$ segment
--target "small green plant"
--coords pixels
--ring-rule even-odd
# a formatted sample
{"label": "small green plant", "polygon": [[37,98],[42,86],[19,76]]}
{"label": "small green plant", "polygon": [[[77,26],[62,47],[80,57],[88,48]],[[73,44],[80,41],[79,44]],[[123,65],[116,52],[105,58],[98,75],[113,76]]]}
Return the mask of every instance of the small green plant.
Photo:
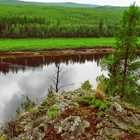
{"label": "small green plant", "polygon": [[138,123],[134,124],[136,127],[140,127],[140,124],[136,124]]}
{"label": "small green plant", "polygon": [[123,119],[124,121],[128,123],[130,121],[127,119]]}
{"label": "small green plant", "polygon": [[100,107],[100,106],[102,102],[101,100],[97,99],[95,102],[95,107]]}
{"label": "small green plant", "polygon": [[53,86],[51,84],[50,87],[48,89],[48,97],[51,98],[53,97]]}
{"label": "small green plant", "polygon": [[108,109],[108,104],[104,102],[100,101],[102,100],[97,99],[95,102],[95,107],[99,107],[100,112],[102,110]]}
{"label": "small green plant", "polygon": [[93,104],[89,106],[89,107],[94,109],[95,107]]}
{"label": "small green plant", "polygon": [[44,106],[40,106],[39,110],[42,112],[45,112],[46,111],[46,107]]}
{"label": "small green plant", "polygon": [[79,99],[75,99],[75,101],[82,105],[89,105],[90,108],[93,108],[98,107],[99,109],[99,111],[108,109],[109,105],[109,104],[110,103],[105,100],[102,101],[98,99],[95,99],[95,96],[87,95],[85,96],[81,96],[83,97]]}
{"label": "small green plant", "polygon": [[131,134],[140,134],[140,130],[135,129],[133,125],[132,127],[126,127],[124,130]]}
{"label": "small green plant", "polygon": [[100,112],[102,110],[108,109],[108,105],[107,104],[102,102],[100,106],[99,107]]}
{"label": "small green plant", "polygon": [[86,80],[82,85],[81,88],[87,91],[91,90],[92,86],[89,81],[90,80]]}
{"label": "small green plant", "polygon": [[97,133],[94,133],[95,136],[99,136],[101,134]]}
{"label": "small green plant", "polygon": [[30,126],[32,128],[36,127],[37,126],[43,122],[45,120],[41,117],[38,117],[38,118],[31,121],[32,122]]}
{"label": "small green plant", "polygon": [[113,137],[111,133],[108,133],[109,140],[120,140],[116,137]]}
{"label": "small green plant", "polygon": [[24,111],[28,111],[32,108],[35,107],[35,103],[31,101],[28,97],[27,95],[26,97],[26,101],[21,103],[21,107]]}
{"label": "small green plant", "polygon": [[75,102],[78,102],[79,104],[88,105],[92,104],[93,100],[94,100],[94,96],[88,95],[84,96],[81,96],[83,97],[79,99],[75,99]]}
{"label": "small green plant", "polygon": [[16,110],[16,116],[15,120],[18,118],[21,112],[20,113],[20,109],[19,106]]}
{"label": "small green plant", "polygon": [[51,119],[55,119],[57,115],[59,112],[59,107],[54,105],[47,111],[46,115],[48,115],[46,116],[53,118]]}

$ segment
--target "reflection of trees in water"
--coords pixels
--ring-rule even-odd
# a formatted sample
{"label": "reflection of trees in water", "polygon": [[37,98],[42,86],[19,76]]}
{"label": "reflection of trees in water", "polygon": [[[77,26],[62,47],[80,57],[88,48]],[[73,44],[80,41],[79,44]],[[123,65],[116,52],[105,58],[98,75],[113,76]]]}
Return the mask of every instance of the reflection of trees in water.
{"label": "reflection of trees in water", "polygon": [[22,70],[24,71],[29,68],[42,67],[45,65],[49,65],[55,63],[55,65],[62,63],[65,63],[67,66],[70,62],[70,64],[79,63],[86,63],[84,62],[89,61],[93,62],[93,61],[97,62],[97,66],[99,63],[99,61],[103,58],[105,58],[109,55],[107,54],[91,54],[89,55],[76,55],[60,56],[48,56],[36,57],[32,57],[16,58],[10,58],[0,59],[0,71],[6,74],[7,73],[10,71],[14,72],[18,72],[18,70]]}

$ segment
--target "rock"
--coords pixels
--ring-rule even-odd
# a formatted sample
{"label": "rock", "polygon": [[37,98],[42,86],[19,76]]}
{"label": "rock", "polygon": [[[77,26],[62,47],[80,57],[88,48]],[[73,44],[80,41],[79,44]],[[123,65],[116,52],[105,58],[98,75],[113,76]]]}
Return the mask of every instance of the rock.
{"label": "rock", "polygon": [[72,140],[76,138],[83,133],[84,133],[85,129],[85,128],[90,126],[89,122],[84,119],[82,119],[78,116],[69,116],[69,117],[56,123],[55,125],[54,123],[54,126],[56,133],[62,133],[61,136],[65,138],[67,140],[67,139]]}
{"label": "rock", "polygon": [[38,131],[41,133],[46,132],[44,131],[48,129],[47,128],[49,127],[49,125],[45,123],[41,123],[38,127]]}
{"label": "rock", "polygon": [[102,121],[103,117],[99,114],[101,113],[98,113],[96,120],[97,123],[101,121]]}
{"label": "rock", "polygon": [[102,128],[104,123],[102,122],[101,122],[97,124],[96,128]]}
{"label": "rock", "polygon": [[97,136],[95,140],[108,140],[108,137],[106,136]]}
{"label": "rock", "polygon": [[139,118],[140,120],[140,114],[135,114],[137,118]]}
{"label": "rock", "polygon": [[24,132],[30,132],[31,130],[31,128],[29,124],[24,127]]}
{"label": "rock", "polygon": [[[49,99],[51,100],[46,99],[37,106],[28,112],[21,114],[14,124],[21,127],[21,131],[18,131],[18,133],[15,133],[16,138],[13,138],[13,140],[22,140],[23,138],[27,140],[45,140],[45,138],[49,139],[78,140],[92,139],[93,140],[102,140],[109,139],[108,133],[115,137],[123,137],[128,131],[119,131],[128,127],[134,127],[139,131],[139,127],[135,127],[134,124],[140,124],[140,115],[138,112],[135,114],[131,112],[133,108],[129,107],[129,110],[122,101],[117,97],[112,98],[110,101],[110,105],[109,109],[101,111],[97,108],[90,108],[89,105],[85,106],[82,106],[76,102],[74,102],[75,98],[80,98],[88,94],[83,92],[85,91],[76,90],[73,92],[64,92],[61,94],[55,93],[51,94],[56,97]],[[56,106],[60,108],[57,111],[57,117],[55,118],[48,117],[46,114],[47,112],[52,106]],[[10,127],[11,131],[8,131],[6,135],[4,135],[5,139],[9,139],[9,132],[17,129],[11,129]],[[51,109],[54,114],[56,110]],[[93,94],[88,93],[91,97]],[[44,111],[40,111],[43,107]],[[125,106],[125,109],[122,108]]]}
{"label": "rock", "polygon": [[125,112],[123,110],[123,109],[120,104],[119,104],[115,102],[116,103],[111,104],[109,108],[109,109],[118,114]]}
{"label": "rock", "polygon": [[124,122],[122,119],[117,118],[113,118],[113,122],[121,128],[125,129],[125,128],[130,126],[129,123]]}
{"label": "rock", "polygon": [[26,112],[22,113],[18,118],[18,121],[21,121],[27,118],[29,113],[30,112]]}
{"label": "rock", "polygon": [[133,124],[137,124],[135,123],[139,124],[140,122],[135,115],[131,112],[131,116],[126,116],[126,118],[132,122]]}
{"label": "rock", "polygon": [[119,96],[117,96],[113,98],[109,101],[113,102],[117,102],[118,103],[122,101],[120,100]]}
{"label": "rock", "polygon": [[105,127],[105,128],[102,129],[100,133],[100,135],[103,135],[101,136],[106,135],[110,134],[114,137],[124,134],[124,131],[119,131],[118,129]]}

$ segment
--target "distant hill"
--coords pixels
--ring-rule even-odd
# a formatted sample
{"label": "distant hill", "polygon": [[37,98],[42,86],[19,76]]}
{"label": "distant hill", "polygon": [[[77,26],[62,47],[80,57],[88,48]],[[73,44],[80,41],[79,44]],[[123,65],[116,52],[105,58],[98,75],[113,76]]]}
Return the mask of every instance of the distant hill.
{"label": "distant hill", "polygon": [[70,2],[55,3],[50,3],[36,2],[27,2],[19,0],[0,0],[0,3],[7,4],[13,4],[28,5],[42,5],[43,6],[47,5],[50,6],[48,5],[53,6],[57,6],[72,7],[86,7],[84,8],[90,7],[88,8],[96,7],[100,7],[100,5],[85,4],[81,4]]}

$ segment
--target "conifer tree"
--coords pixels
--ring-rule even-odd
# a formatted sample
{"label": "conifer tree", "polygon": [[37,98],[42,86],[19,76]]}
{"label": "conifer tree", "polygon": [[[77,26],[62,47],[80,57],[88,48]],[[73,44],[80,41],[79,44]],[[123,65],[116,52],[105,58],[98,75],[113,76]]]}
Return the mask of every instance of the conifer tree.
{"label": "conifer tree", "polygon": [[117,42],[116,45],[115,52],[108,57],[107,60],[104,60],[100,63],[102,68],[108,70],[109,74],[108,73],[109,78],[106,78],[106,79],[108,86],[108,94],[116,95],[120,95],[120,97],[129,102],[131,102],[135,104],[138,104],[140,99],[140,90],[139,92],[140,87],[138,83],[138,81],[140,77],[138,70],[140,66],[140,61],[139,63],[138,58],[136,53],[136,49],[138,46],[136,42],[137,42],[137,22],[138,24],[140,14],[138,6],[137,5],[136,7],[134,2],[129,8],[128,10],[124,11],[121,22],[121,25],[117,32],[116,37]]}

